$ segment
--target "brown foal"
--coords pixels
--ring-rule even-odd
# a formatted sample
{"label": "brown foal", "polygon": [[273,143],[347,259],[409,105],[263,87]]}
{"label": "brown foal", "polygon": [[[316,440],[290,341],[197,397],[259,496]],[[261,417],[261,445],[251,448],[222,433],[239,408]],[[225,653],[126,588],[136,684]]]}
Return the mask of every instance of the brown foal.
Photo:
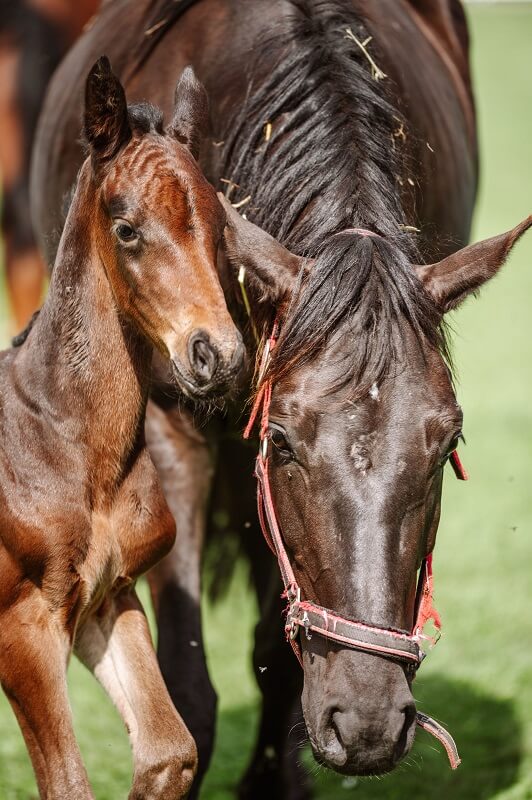
{"label": "brown foal", "polygon": [[134,580],[171,549],[176,529],[145,445],[143,432],[153,346],[170,359],[193,395],[196,387],[187,363],[197,355],[199,392],[210,367],[210,348],[216,346],[219,361],[237,365],[240,342],[224,302],[215,270],[216,251],[226,218],[214,192],[202,176],[194,157],[206,112],[204,90],[187,69],[176,88],[176,107],[172,121],[164,133],[160,113],[149,105],[126,106],[124,91],[104,58],[90,72],[86,85],[85,130],[90,154],[81,168],[62,237],[46,302],[23,346],[0,355],[0,680],[16,714],[29,750],[42,799],[85,800],[93,796],[74,735],[65,674],[73,650],[106,689],[126,724],[134,753],[134,778],[130,798],[175,799],[187,794],[196,768],[196,745],[171,701],[159,671],[146,619],[134,588]]}

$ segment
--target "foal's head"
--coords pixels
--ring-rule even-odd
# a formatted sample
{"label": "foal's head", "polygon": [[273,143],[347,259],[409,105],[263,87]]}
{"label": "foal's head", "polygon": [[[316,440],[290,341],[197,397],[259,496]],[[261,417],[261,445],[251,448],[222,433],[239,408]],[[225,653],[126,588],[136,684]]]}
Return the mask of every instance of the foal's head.
{"label": "foal's head", "polygon": [[123,88],[104,56],[93,66],[86,83],[84,129],[90,152],[90,170],[96,193],[95,214],[99,250],[120,311],[132,319],[160,352],[170,360],[175,378],[181,389],[192,398],[202,398],[225,392],[234,380],[242,365],[244,353],[241,338],[228,313],[216,269],[217,250],[223,231],[225,216],[214,191],[202,174],[196,160],[208,115],[206,92],[188,67],[176,86],[174,117],[164,130],[161,112],[147,104],[127,106]]}
{"label": "foal's head", "polygon": [[[270,368],[273,390],[269,419],[269,470],[275,506],[296,578],[306,598],[347,617],[382,628],[412,632],[417,570],[434,545],[440,513],[443,467],[461,436],[462,417],[445,357],[445,344],[440,325],[443,315],[496,273],[516,239],[532,224],[532,217],[507,234],[465,248],[435,265],[413,268],[397,248],[383,239],[348,232],[330,238],[314,264],[306,266],[267,235],[227,208],[229,222],[226,237],[230,259],[246,267],[257,297],[270,302],[281,316],[281,333]],[[325,764],[348,774],[373,774],[391,769],[409,751],[414,737],[416,711],[411,691],[411,679],[400,662],[334,645],[315,634],[310,641],[303,635],[304,688],[302,708],[315,755]],[[334,263],[334,282],[324,279]]]}

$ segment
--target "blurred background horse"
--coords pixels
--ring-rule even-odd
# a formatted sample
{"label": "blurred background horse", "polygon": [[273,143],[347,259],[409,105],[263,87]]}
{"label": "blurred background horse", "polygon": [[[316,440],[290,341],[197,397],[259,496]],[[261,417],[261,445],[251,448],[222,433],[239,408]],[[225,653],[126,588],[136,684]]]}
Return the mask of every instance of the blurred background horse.
{"label": "blurred background horse", "polygon": [[1,227],[4,247],[8,289],[15,322],[19,328],[24,326],[41,301],[45,277],[44,265],[36,243],[29,211],[29,176],[31,152],[36,125],[48,83],[56,66],[99,7],[100,0],[8,0],[0,0],[0,166],[2,196]]}

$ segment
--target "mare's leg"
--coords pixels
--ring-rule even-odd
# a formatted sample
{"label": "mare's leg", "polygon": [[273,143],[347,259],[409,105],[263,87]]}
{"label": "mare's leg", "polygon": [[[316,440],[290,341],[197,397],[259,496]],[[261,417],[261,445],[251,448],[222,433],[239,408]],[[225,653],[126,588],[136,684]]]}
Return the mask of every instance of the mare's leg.
{"label": "mare's leg", "polygon": [[197,764],[196,748],[191,736],[171,701],[160,672],[143,609],[133,589],[123,589],[115,597],[106,599],[101,609],[82,623],[76,638],[75,653],[93,673],[112,699],[124,721],[131,741],[134,763],[133,785],[128,800],[178,800],[187,796]]}
{"label": "mare's leg", "polygon": [[269,557],[269,551],[263,553],[260,561],[255,563],[253,571],[261,570],[261,579],[255,578],[260,610],[260,618],[255,630],[255,643],[253,655],[253,668],[261,694],[261,711],[258,735],[251,761],[239,786],[239,800],[263,800],[274,797],[278,800],[306,800],[311,797],[307,774],[301,762],[301,749],[307,738],[300,706],[300,699],[303,683],[302,670],[290,646],[286,640],[283,626],[285,601],[281,599],[282,587],[276,562]]}
{"label": "mare's leg", "polygon": [[206,512],[212,476],[211,461],[205,440],[194,428],[190,417],[176,408],[164,411],[150,402],[146,422],[146,437],[151,457],[156,467],[165,496],[176,521],[177,534],[174,549],[148,574],[158,626],[158,657],[162,672],[171,697],[196,741],[199,761],[198,771],[190,797],[197,797],[202,778],[209,764],[213,747],[217,698],[207,670],[202,634],[200,600],[200,574]]}
{"label": "mare's leg", "polygon": [[71,713],[67,692],[66,672],[69,647],[68,636],[52,616],[38,591],[34,590],[31,594],[18,600],[15,604],[0,613],[0,681],[17,717],[28,748],[36,776],[41,799],[50,800],[70,798],[89,800],[93,797],[73,731]]}
{"label": "mare's leg", "polygon": [[277,564],[265,542],[259,525],[256,504],[256,482],[253,473],[256,449],[234,438],[224,442],[220,452],[216,491],[223,497],[223,502],[229,513],[232,528],[240,532],[243,548],[250,562],[253,583],[258,599],[260,618],[256,628],[253,667],[262,698],[259,732],[251,762],[239,787],[239,797],[243,800],[305,800],[310,797],[305,769],[300,764],[300,743],[306,740],[300,705],[303,676],[298,662],[285,638],[282,613],[285,603],[281,600],[282,586]]}

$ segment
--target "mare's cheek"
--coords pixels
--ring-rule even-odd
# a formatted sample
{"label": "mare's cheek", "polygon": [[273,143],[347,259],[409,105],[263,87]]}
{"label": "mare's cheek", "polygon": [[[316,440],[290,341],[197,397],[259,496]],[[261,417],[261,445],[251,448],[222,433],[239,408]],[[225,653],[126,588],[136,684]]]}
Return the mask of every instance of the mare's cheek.
{"label": "mare's cheek", "polygon": [[305,548],[306,535],[309,525],[309,493],[300,467],[295,463],[277,465],[270,463],[270,477],[274,507],[285,545],[295,555],[300,554]]}

